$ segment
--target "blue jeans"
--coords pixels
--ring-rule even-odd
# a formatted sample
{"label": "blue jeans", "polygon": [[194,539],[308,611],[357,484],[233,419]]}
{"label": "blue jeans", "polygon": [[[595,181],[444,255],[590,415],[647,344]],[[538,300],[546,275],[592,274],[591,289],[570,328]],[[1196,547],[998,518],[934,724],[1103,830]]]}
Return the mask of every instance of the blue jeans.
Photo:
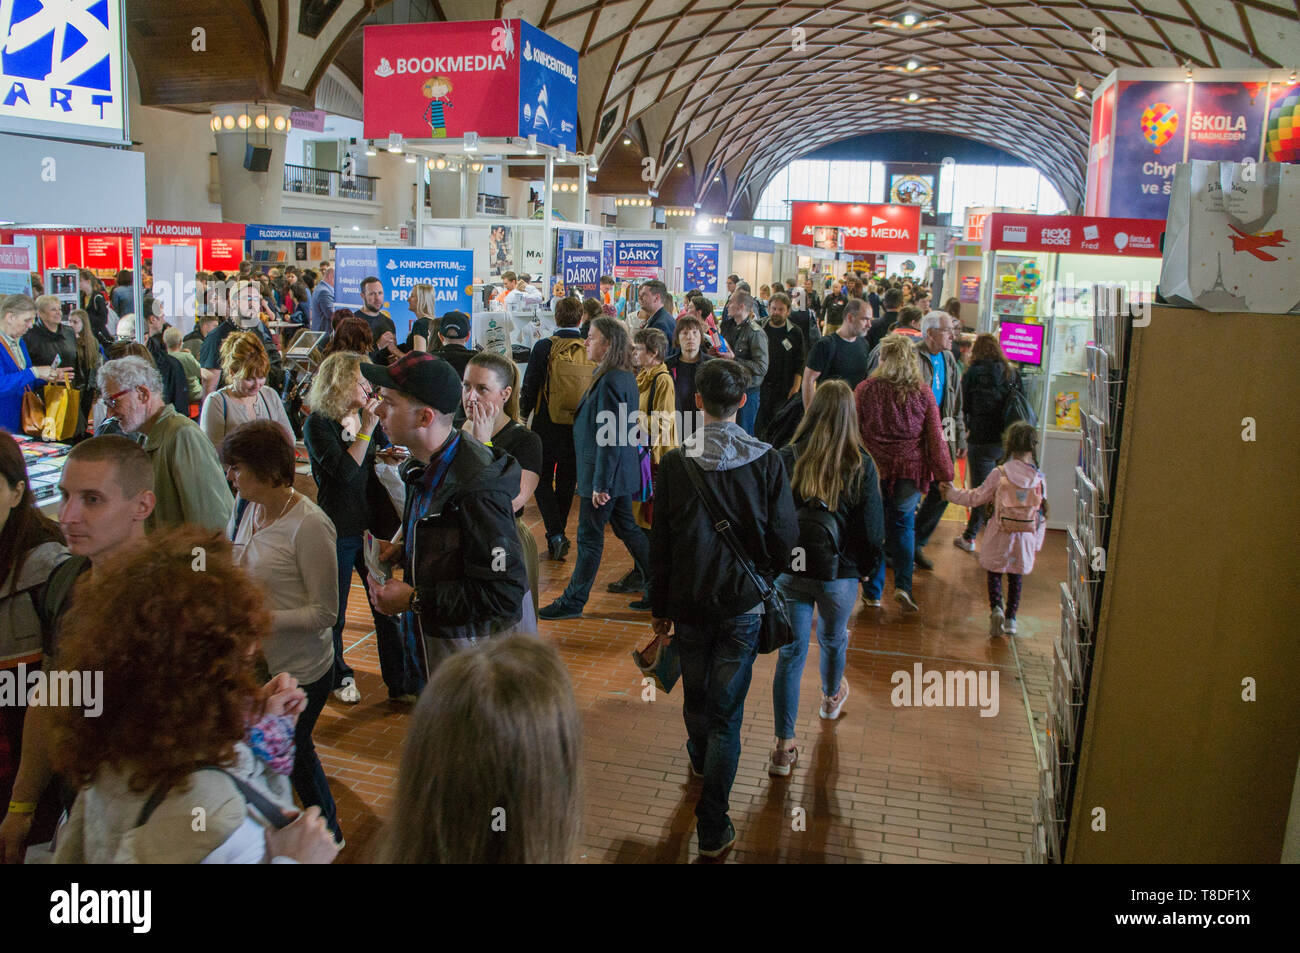
{"label": "blue jeans", "polygon": [[702,793],[696,808],[699,842],[704,850],[720,846],[727,832],[729,795],[736,773],[741,748],[740,733],[746,696],[751,682],[761,615],[747,614],[711,623],[676,622],[675,633],[682,675],[684,719],[688,735],[688,756],[704,776]]}
{"label": "blue jeans", "polygon": [[[912,480],[898,479],[888,493],[882,486],[882,500],[884,508],[886,537],[885,546],[893,564],[895,589],[911,592],[914,563],[916,510],[921,494]],[[884,589],[886,565],[882,558],[866,585],[867,595],[873,599],[881,599]]]}
{"label": "blue jeans", "polygon": [[312,732],[331,691],[333,672],[327,672],[323,677],[312,683],[300,686],[307,696],[305,709],[299,715],[295,728],[295,754],[290,780],[304,807],[317,806],[326,824],[337,840],[343,838],[337,819],[337,810],[322,765],[314,747]]}
{"label": "blue jeans", "polygon": [[[414,638],[404,637],[396,619],[378,612],[371,604],[371,609],[382,676],[391,698],[406,694],[419,694],[423,686],[423,667]],[[351,585],[353,568],[358,572],[363,586],[367,585],[368,577],[363,554],[363,536],[338,537],[336,546],[339,574],[339,611],[333,631],[335,658],[331,688],[339,688],[345,678],[354,678],[353,670],[345,661],[342,640]]]}
{"label": "blue jeans", "polygon": [[559,600],[563,604],[580,608],[586,604],[599,569],[603,550],[606,524],[611,524],[617,537],[624,542],[633,558],[635,566],[645,580],[649,579],[650,552],[647,537],[637,524],[633,515],[630,495],[611,498],[604,506],[596,507],[589,495],[581,497],[577,535],[577,559],[571,580]]}
{"label": "blue jeans", "polygon": [[746,391],[746,402],[737,412],[736,423],[748,434],[753,436],[755,432],[755,425],[760,404],[760,393],[761,387],[755,387]]}
{"label": "blue jeans", "polygon": [[938,482],[932,482],[921,504],[916,517],[914,545],[916,551],[923,549],[938,526],[946,509],[948,504],[941,494]]}
{"label": "blue jeans", "polygon": [[[976,488],[984,482],[995,468],[1002,451],[1001,443],[990,444],[968,444],[967,449],[969,484],[970,488]],[[985,507],[972,507],[963,536],[970,541],[975,539],[986,520]]]}
{"label": "blue jeans", "polygon": [[776,733],[780,739],[793,739],[799,705],[800,685],[809,645],[814,604],[817,610],[817,632],[819,644],[822,693],[830,697],[838,692],[845,668],[848,639],[847,624],[856,602],[858,579],[850,577],[829,581],[810,580],[783,573],[777,580],[777,585],[785,597],[795,638],[792,643],[780,649],[773,687]]}

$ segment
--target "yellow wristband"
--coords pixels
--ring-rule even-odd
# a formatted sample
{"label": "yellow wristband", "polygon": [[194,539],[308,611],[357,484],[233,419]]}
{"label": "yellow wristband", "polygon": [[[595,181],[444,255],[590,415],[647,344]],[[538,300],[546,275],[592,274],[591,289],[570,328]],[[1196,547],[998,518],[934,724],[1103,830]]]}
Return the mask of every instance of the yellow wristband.
{"label": "yellow wristband", "polygon": [[484,446],[488,447],[492,447],[494,443],[490,439],[484,442]]}
{"label": "yellow wristband", "polygon": [[357,433],[357,439],[369,442],[371,439],[370,435],[362,433]]}
{"label": "yellow wristband", "polygon": [[8,813],[13,814],[34,814],[38,806],[37,802],[23,802],[12,800],[9,803]]}

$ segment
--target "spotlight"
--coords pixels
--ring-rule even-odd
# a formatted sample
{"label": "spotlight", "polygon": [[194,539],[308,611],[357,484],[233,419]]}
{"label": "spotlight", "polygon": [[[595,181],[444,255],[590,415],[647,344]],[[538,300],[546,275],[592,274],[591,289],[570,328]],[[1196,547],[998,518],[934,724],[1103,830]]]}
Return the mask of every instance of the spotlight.
{"label": "spotlight", "polygon": [[276,116],[273,122],[273,128],[278,132],[284,132],[288,127],[288,120],[283,116]]}
{"label": "spotlight", "polygon": [[905,26],[910,27],[914,26],[916,23],[918,18],[913,14],[909,13],[902,16],[902,22]]}
{"label": "spotlight", "polygon": [[426,161],[426,168],[431,171],[435,169],[435,161],[431,158]]}
{"label": "spotlight", "polygon": [[222,125],[225,130],[232,130],[235,126],[235,119],[233,115],[228,114],[221,119]]}
{"label": "spotlight", "polygon": [[215,132],[220,128],[221,124],[221,120],[217,117],[213,117],[210,122],[211,129]]}
{"label": "spotlight", "polygon": [[905,66],[906,70],[910,72],[916,71],[920,65],[916,60],[908,60]]}
{"label": "spotlight", "polygon": [[718,183],[722,180],[721,179],[720,175],[715,175],[713,179],[714,183]]}
{"label": "spotlight", "polygon": [[599,166],[595,155],[590,155],[588,161],[588,168],[590,172],[595,173],[599,171]]}
{"label": "spotlight", "polygon": [[680,169],[685,167],[684,166],[684,162],[679,160],[676,164],[676,168]]}
{"label": "spotlight", "polygon": [[242,114],[237,117],[236,123],[240,129],[247,129],[250,124],[250,117],[246,114]]}
{"label": "spotlight", "polygon": [[629,138],[625,137],[622,141],[623,146],[631,146],[633,141]]}
{"label": "spotlight", "polygon": [[439,157],[433,160],[433,167],[440,171],[447,169],[448,163],[446,159],[441,157]]}
{"label": "spotlight", "polygon": [[482,168],[482,163],[478,162],[474,162],[470,164],[470,170],[475,173],[480,172]]}
{"label": "spotlight", "polygon": [[1185,82],[1189,84],[1193,82],[1193,68],[1190,60],[1184,64],[1185,74]]}
{"label": "spotlight", "polygon": [[400,154],[403,152],[402,143],[403,139],[401,134],[395,132],[390,134],[389,138],[388,151],[394,154]]}
{"label": "spotlight", "polygon": [[254,124],[257,129],[264,130],[268,127],[269,122],[266,114],[259,114],[254,117]]}
{"label": "spotlight", "polygon": [[1076,100],[1080,100],[1086,97],[1086,93],[1081,83],[1075,85],[1075,87],[1073,95]]}
{"label": "spotlight", "polygon": [[479,141],[479,135],[475,132],[465,132],[463,138],[463,150],[468,153],[478,151]]}

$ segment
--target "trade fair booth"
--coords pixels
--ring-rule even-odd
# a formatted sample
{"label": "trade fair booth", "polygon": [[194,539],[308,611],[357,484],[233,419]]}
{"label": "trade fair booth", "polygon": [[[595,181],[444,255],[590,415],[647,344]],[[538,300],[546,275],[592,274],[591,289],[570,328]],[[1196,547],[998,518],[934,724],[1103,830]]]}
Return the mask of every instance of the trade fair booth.
{"label": "trade fair booth", "polygon": [[1104,283],[1123,283],[1129,290],[1129,301],[1151,304],[1159,277],[1164,220],[1151,220],[994,213],[984,223],[978,331],[997,334],[1007,358],[1019,367],[1027,396],[1039,419],[1041,465],[1046,475],[1051,513],[1048,528],[1065,528],[1072,505],[1073,470],[1078,460],[1085,417],[1091,412],[1085,350],[1091,339],[1095,287]]}
{"label": "trade fair booth", "polygon": [[312,267],[328,257],[331,240],[331,229],[305,226],[250,224],[245,227],[245,240],[247,247],[247,257],[264,270],[274,266],[297,265],[301,267]]}

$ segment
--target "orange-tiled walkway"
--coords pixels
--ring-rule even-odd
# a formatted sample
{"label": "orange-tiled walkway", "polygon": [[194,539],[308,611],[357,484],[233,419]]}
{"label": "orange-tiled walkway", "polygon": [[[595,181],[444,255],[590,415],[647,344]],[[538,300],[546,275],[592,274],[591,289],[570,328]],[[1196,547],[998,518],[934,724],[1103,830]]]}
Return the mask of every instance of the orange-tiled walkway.
{"label": "orange-tiled walkway", "polygon": [[[772,779],[765,773],[774,722],[771,688],[776,656],[759,656],[746,706],[740,765],[730,804],[739,839],[728,862],[1022,862],[1028,842],[1036,777],[1033,741],[1013,651],[1005,639],[989,640],[984,574],[974,558],[950,545],[960,526],[950,518],[940,527],[928,549],[936,569],[917,573],[913,591],[923,611],[904,619],[892,600],[890,581],[883,610],[859,606],[852,620],[847,675],[853,690],[844,716],[832,725],[816,718],[819,690],[815,635],[803,679],[799,723],[800,763],[788,779]],[[649,640],[648,615],[625,608],[631,598],[603,591],[631,567],[630,556],[612,534],[607,537],[606,558],[584,620],[542,623],[542,636],[554,641],[567,665],[584,719],[585,800],[580,862],[686,862],[696,859],[693,809],[699,787],[689,782],[679,690],[644,702],[639,674],[628,656],[632,646]],[[352,708],[330,700],[315,733],[349,844],[339,860],[362,863],[390,806],[408,710],[387,702],[363,592],[355,578],[344,645],[364,699]],[[1052,638],[1058,624],[1057,584],[1066,571],[1063,533],[1049,533],[1035,573],[1025,581],[1017,646],[1034,713],[1044,711]],[[981,717],[977,708],[894,708],[890,675],[918,662],[928,669],[996,669],[1000,675],[998,716]],[[542,604],[561,593],[572,565],[573,554],[564,563],[542,562]],[[525,517],[541,539],[539,514],[531,504]]]}

